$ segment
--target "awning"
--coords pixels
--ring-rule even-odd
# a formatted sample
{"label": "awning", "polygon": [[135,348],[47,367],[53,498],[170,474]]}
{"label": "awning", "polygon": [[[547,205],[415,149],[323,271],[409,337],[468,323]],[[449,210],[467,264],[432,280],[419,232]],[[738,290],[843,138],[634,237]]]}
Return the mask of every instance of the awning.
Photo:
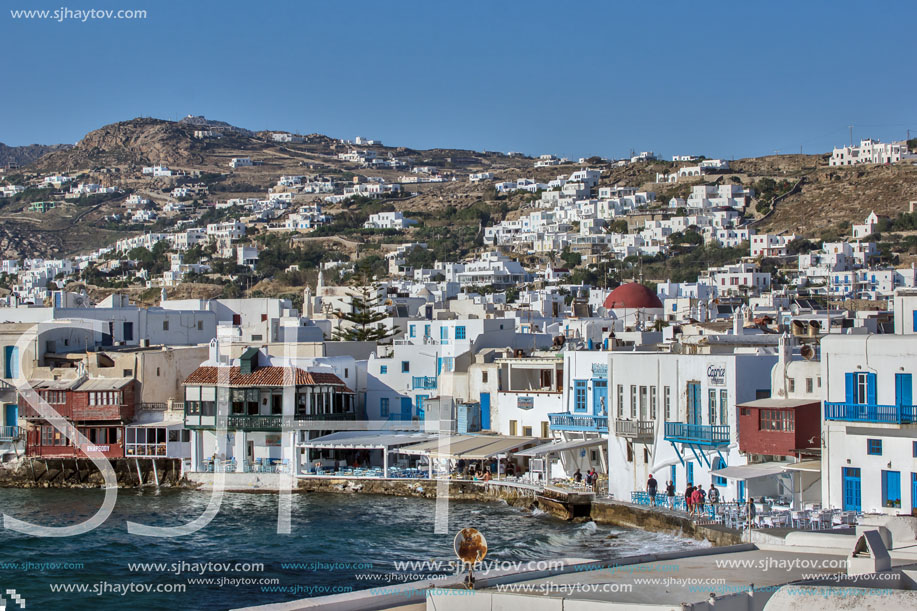
{"label": "awning", "polygon": [[816,399],[788,399],[766,398],[746,402],[738,404],[737,407],[765,408],[778,409],[782,408],[785,409],[800,407],[816,404],[820,404],[820,401]]}
{"label": "awning", "polygon": [[607,438],[597,437],[589,439],[560,442],[556,441],[534,447],[515,453],[516,456],[531,457],[543,456],[552,453],[580,449],[600,445],[607,443]]}
{"label": "awning", "polygon": [[461,458],[472,460],[480,460],[507,453],[527,445],[531,445],[540,441],[536,438],[528,437],[505,437],[493,441],[487,445],[468,452],[460,454]]}
{"label": "awning", "polygon": [[442,458],[462,458],[472,460],[487,458],[510,451],[515,448],[538,443],[540,439],[533,437],[512,437],[493,435],[454,435],[441,439],[435,439],[421,443],[397,449],[396,452],[405,454],[424,455]]}
{"label": "awning", "polygon": [[388,431],[342,431],[308,440],[298,444],[302,447],[328,449],[384,449],[407,444],[415,444],[420,441],[425,441],[431,438],[433,434],[421,433],[400,433]]}
{"label": "awning", "polygon": [[802,461],[795,463],[790,463],[785,465],[784,470],[788,471],[814,472],[821,473],[821,460],[811,460],[809,461]]}
{"label": "awning", "polygon": [[768,462],[766,463],[730,466],[717,470],[711,472],[712,475],[737,480],[746,480],[769,476],[782,473],[788,463],[782,462]]}

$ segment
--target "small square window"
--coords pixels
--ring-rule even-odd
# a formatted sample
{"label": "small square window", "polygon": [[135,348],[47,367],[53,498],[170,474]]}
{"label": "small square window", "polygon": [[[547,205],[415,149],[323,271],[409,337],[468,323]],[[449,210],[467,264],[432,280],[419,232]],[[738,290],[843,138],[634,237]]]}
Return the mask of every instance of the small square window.
{"label": "small square window", "polygon": [[882,455],[882,439],[867,439],[867,454],[872,455]]}
{"label": "small square window", "polygon": [[380,374],[387,374],[387,365],[383,365],[381,366],[380,367]]}
{"label": "small square window", "polygon": [[410,372],[410,362],[408,361],[402,361],[401,365],[401,369],[402,373],[405,373]]}
{"label": "small square window", "polygon": [[[482,383],[487,383],[488,381],[488,372],[486,371],[482,371]],[[917,447],[917,445],[914,446]]]}
{"label": "small square window", "polygon": [[162,328],[164,331],[168,331],[169,329],[169,321],[167,320],[163,320],[162,327]]}

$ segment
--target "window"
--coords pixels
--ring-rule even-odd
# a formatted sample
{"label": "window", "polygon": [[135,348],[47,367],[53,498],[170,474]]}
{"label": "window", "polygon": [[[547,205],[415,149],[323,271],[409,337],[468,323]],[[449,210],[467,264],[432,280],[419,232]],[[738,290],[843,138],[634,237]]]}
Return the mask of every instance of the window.
{"label": "window", "polygon": [[455,340],[462,340],[466,339],[466,328],[463,324],[462,326],[456,326],[455,331]]}
{"label": "window", "polygon": [[806,393],[813,393],[814,391],[814,383],[813,378],[806,378]]}
{"label": "window", "polygon": [[867,454],[881,456],[882,454],[882,439],[867,439]]}
{"label": "window", "polygon": [[440,340],[444,340],[448,339],[448,327],[446,326],[441,326],[440,331]]}
{"label": "window", "polygon": [[726,425],[729,423],[728,412],[728,391],[725,389],[720,389],[720,425]]}
{"label": "window", "polygon": [[913,457],[917,458],[917,441],[915,441],[913,442],[912,451]]}
{"label": "window", "polygon": [[586,380],[574,380],[574,410],[579,412],[586,410]]}
{"label": "window", "polygon": [[647,386],[639,386],[639,420],[646,420],[647,416],[648,399]]}
{"label": "window", "polygon": [[132,369],[123,369],[122,372],[122,377],[132,377],[133,373]]}
{"label": "window", "polygon": [[888,508],[901,508],[901,502],[900,472],[883,470],[882,473],[882,506]]}
{"label": "window", "polygon": [[637,401],[637,385],[630,385],[630,419],[636,419]]}
{"label": "window", "polygon": [[389,415],[389,398],[385,397],[380,398],[380,416],[386,419]]}
{"label": "window", "polygon": [[716,425],[716,415],[717,397],[717,393],[715,389],[710,389],[708,392],[708,424],[712,425]]}
{"label": "window", "polygon": [[381,365],[380,368],[380,374],[387,374],[388,367],[386,366],[388,365]]}
{"label": "window", "polygon": [[671,394],[669,386],[665,386],[663,389],[664,418],[668,422],[671,418]]}
{"label": "window", "polygon": [[202,331],[203,329],[203,322],[202,320],[198,320],[197,323],[197,329],[198,331]]}
{"label": "window", "polygon": [[482,371],[481,378],[481,382],[485,384],[488,383],[488,372],[486,371]]}
{"label": "window", "polygon": [[409,328],[409,337],[414,338],[416,335],[416,325],[410,325]]}
{"label": "window", "polygon": [[617,384],[617,418],[624,418],[624,386],[621,384]]}
{"label": "window", "polygon": [[822,378],[821,376],[817,376],[817,387],[820,388],[822,387]]}
{"label": "window", "polygon": [[792,393],[795,392],[795,379],[793,378],[789,378],[788,381],[788,392]]}
{"label": "window", "polygon": [[510,420],[509,423],[509,435],[512,436],[516,436],[517,434],[517,421],[515,420]]}
{"label": "window", "polygon": [[549,426],[549,422],[545,421],[541,421],[541,437],[544,438],[548,438],[550,437]]}
{"label": "window", "polygon": [[410,362],[408,361],[402,361],[401,364],[401,372],[404,373],[410,372]]}
{"label": "window", "polygon": [[532,436],[532,427],[530,426],[523,426],[522,428],[523,434],[523,436]]}
{"label": "window", "polygon": [[850,404],[871,405],[876,405],[876,393],[875,389],[876,373],[859,372],[845,373],[846,395],[846,403]]}
{"label": "window", "polygon": [[693,462],[689,461],[686,464],[686,480],[689,485],[693,485],[694,481],[694,468]]}
{"label": "window", "polygon": [[426,324],[424,328],[424,337],[430,337],[431,326],[428,324]]}
{"label": "window", "polygon": [[169,329],[169,320],[165,319],[167,320],[163,320],[162,327],[163,331],[168,331]]}
{"label": "window", "polygon": [[650,388],[650,419],[655,420],[657,416],[657,388],[654,386]]}
{"label": "window", "polygon": [[772,431],[791,432],[795,430],[795,412],[791,410],[761,409],[759,415],[759,430],[766,431]]}

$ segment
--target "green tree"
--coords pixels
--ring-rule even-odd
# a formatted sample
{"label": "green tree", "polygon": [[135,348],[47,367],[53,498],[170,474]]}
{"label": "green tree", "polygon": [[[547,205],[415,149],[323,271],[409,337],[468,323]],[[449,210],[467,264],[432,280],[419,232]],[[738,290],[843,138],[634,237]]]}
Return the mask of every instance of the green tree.
{"label": "green tree", "polygon": [[340,320],[351,323],[349,327],[336,329],[333,334],[333,339],[341,341],[381,341],[392,337],[398,333],[398,327],[388,329],[380,322],[387,318],[387,314],[376,309],[383,303],[381,298],[371,296],[371,287],[364,287],[360,294],[351,294],[353,312],[336,311],[335,316]]}

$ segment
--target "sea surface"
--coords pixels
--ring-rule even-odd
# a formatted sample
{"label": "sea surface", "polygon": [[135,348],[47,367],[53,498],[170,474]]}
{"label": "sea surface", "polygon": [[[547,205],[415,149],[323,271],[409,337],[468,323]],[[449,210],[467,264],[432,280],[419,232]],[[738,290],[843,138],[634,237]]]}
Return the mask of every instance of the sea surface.
{"label": "sea surface", "polygon": [[[26,610],[189,609],[222,610],[383,586],[454,571],[447,563],[442,566],[396,567],[401,561],[454,561],[453,537],[461,528],[475,527],[486,536],[489,562],[537,561],[571,557],[605,560],[651,551],[669,551],[697,547],[702,543],[665,535],[585,523],[569,523],[501,503],[449,502],[449,534],[434,534],[435,500],[365,495],[293,494],[291,534],[277,534],[278,495],[227,493],[214,520],[194,534],[173,538],[152,538],[127,534],[127,520],[157,526],[172,526],[191,521],[205,511],[210,493],[191,491],[118,490],[116,509],[107,521],[93,531],[78,536],[45,538],[18,533],[0,526],[0,595],[11,588],[26,601]],[[82,522],[99,508],[104,493],[100,490],[0,489],[0,512],[29,522],[58,526]]]}

